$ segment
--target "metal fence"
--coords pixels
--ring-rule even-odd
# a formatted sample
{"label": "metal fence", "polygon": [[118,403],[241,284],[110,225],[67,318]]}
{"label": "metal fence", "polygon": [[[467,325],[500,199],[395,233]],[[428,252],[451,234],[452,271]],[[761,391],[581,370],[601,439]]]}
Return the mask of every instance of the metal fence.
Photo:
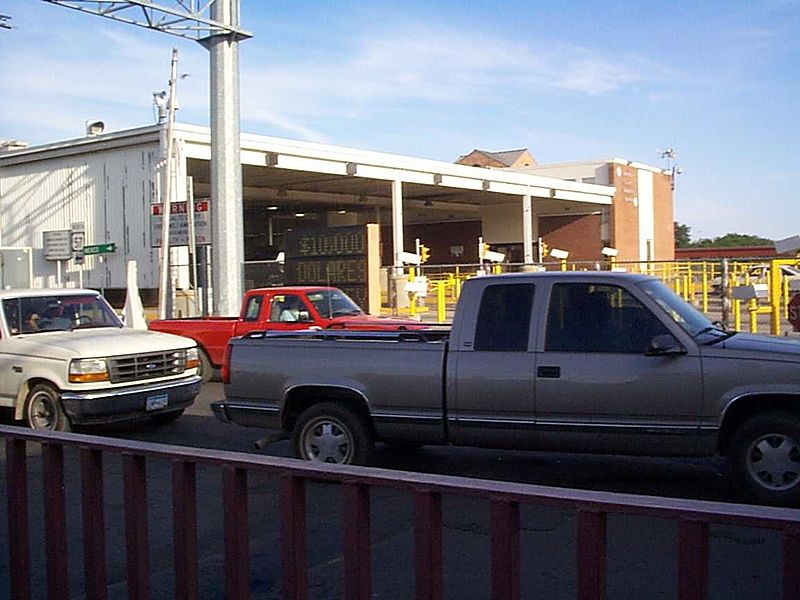
{"label": "metal fence", "polygon": [[[660,279],[682,297],[716,320],[723,320],[727,327],[734,331],[766,332],[779,335],[793,330],[788,322],[789,302],[792,296],[800,291],[800,259],[773,259],[768,261],[755,259],[632,262],[621,262],[612,260],[596,261],[557,261],[532,265],[511,263],[462,265],[427,265],[415,271],[414,275],[423,275],[428,283],[427,295],[416,294],[409,299],[408,307],[398,312],[420,317],[424,320],[441,322],[448,319],[455,307],[464,281],[477,275],[495,274],[542,270],[587,271],[598,270],[614,270],[651,275]],[[745,298],[736,298],[733,289],[752,286],[752,296]],[[790,275],[796,270],[798,276]]]}
{"label": "metal fence", "polygon": [[69,584],[64,461],[65,449],[76,450],[80,456],[80,493],[85,597],[95,599],[107,598],[106,533],[109,525],[104,513],[104,462],[110,455],[121,456],[124,479],[124,509],[127,597],[132,600],[150,598],[148,508],[148,463],[155,459],[170,461],[171,497],[158,500],[171,507],[173,566],[176,598],[198,598],[198,501],[195,471],[201,466],[219,471],[224,532],[224,587],[227,598],[245,599],[251,596],[251,563],[248,528],[248,478],[258,473],[277,478],[279,491],[280,552],[283,598],[298,599],[308,598],[306,487],[312,481],[338,485],[342,496],[344,597],[354,599],[372,598],[371,494],[384,488],[413,494],[414,512],[408,525],[413,530],[415,594],[418,599],[443,598],[443,496],[482,499],[489,514],[490,559],[483,568],[490,573],[491,597],[501,600],[521,597],[520,508],[528,505],[551,506],[575,512],[576,593],[579,598],[605,598],[607,593],[607,518],[611,515],[654,517],[677,521],[677,589],[680,600],[707,598],[709,593],[709,526],[726,525],[777,530],[783,538],[782,598],[800,600],[800,511],[794,510],[585,491],[366,468],[317,465],[285,459],[68,434],[44,433],[0,425],[0,437],[5,437],[9,566],[11,598],[22,600],[42,594],[32,588],[29,492],[37,484],[29,474],[31,444],[41,448],[47,595],[51,600],[69,597]]}

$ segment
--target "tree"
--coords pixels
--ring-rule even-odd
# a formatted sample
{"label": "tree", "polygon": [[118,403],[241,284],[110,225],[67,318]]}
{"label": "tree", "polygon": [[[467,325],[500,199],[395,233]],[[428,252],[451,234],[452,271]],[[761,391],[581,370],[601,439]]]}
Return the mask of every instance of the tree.
{"label": "tree", "polygon": [[732,247],[763,246],[772,246],[774,242],[769,239],[754,235],[735,233],[729,233],[722,236],[711,239],[707,238],[701,239],[690,245],[697,247]]}
{"label": "tree", "polygon": [[769,239],[754,235],[735,233],[728,233],[724,235],[713,238],[702,238],[695,241],[691,241],[691,227],[682,223],[674,222],[675,242],[676,248],[704,247],[747,247],[772,246],[774,242]]}
{"label": "tree", "polygon": [[687,225],[676,222],[674,222],[674,228],[675,246],[678,248],[684,248],[692,246],[691,239],[691,228]]}

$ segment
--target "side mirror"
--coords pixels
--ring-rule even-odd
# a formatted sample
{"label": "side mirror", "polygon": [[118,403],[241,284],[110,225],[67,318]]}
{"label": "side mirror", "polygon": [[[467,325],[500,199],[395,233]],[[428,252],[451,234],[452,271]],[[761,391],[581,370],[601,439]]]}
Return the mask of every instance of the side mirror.
{"label": "side mirror", "polygon": [[687,352],[686,348],[681,345],[675,337],[669,334],[662,334],[652,338],[645,353],[646,356],[671,356],[683,354]]}
{"label": "side mirror", "polygon": [[298,317],[298,321],[305,322],[309,322],[313,321],[308,310],[300,310],[299,313]]}

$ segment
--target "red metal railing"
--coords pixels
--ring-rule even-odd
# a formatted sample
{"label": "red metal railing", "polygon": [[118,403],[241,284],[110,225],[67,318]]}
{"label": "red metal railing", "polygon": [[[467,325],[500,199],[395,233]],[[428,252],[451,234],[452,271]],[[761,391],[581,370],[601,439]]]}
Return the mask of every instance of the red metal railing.
{"label": "red metal railing", "polygon": [[227,598],[244,599],[250,596],[250,563],[248,529],[248,473],[266,472],[279,478],[282,578],[284,599],[307,598],[306,483],[310,481],[339,484],[342,490],[344,531],[344,591],[347,598],[371,597],[370,489],[391,488],[412,492],[414,499],[415,580],[417,599],[439,599],[443,593],[442,495],[485,498],[490,502],[491,594],[496,600],[520,598],[520,505],[547,505],[576,511],[577,593],[578,598],[606,598],[607,548],[606,520],[609,513],[674,519],[678,524],[678,591],[680,600],[708,597],[709,526],[716,524],[771,529],[783,532],[783,598],[800,600],[800,510],[635,496],[353,467],[330,468],[286,459],[69,434],[42,433],[0,425],[0,437],[5,437],[10,588],[12,598],[24,600],[32,598],[28,496],[28,443],[41,444],[47,564],[47,593],[50,600],[69,597],[64,472],[64,449],[71,446],[79,449],[86,598],[106,598],[106,528],[104,512],[103,464],[106,454],[121,454],[125,489],[124,501],[128,597],[133,600],[150,597],[149,580],[146,469],[148,459],[170,460],[172,477],[173,547],[176,598],[198,598],[198,560],[196,467],[207,464],[221,469],[225,556],[225,589]]}

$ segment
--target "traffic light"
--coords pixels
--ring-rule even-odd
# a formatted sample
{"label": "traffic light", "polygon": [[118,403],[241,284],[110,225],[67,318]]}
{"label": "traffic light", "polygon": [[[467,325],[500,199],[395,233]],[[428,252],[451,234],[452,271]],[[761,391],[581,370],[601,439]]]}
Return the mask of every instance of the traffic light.
{"label": "traffic light", "polygon": [[420,262],[421,264],[425,263],[429,260],[430,256],[430,248],[423,244],[420,244],[419,248]]}
{"label": "traffic light", "polygon": [[539,237],[538,240],[539,258],[539,262],[542,262],[549,253],[550,249],[549,245],[542,239],[544,238]]}

